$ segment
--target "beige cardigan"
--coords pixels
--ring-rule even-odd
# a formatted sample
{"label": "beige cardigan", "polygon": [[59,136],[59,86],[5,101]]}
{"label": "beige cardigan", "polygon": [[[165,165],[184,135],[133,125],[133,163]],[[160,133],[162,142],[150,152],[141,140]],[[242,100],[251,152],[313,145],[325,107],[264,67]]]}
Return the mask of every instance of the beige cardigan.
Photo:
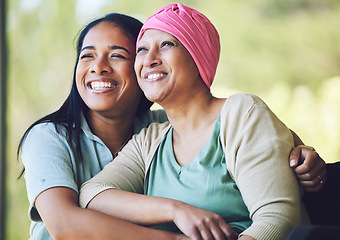
{"label": "beige cardigan", "polygon": [[[245,94],[236,94],[227,99],[221,111],[221,130],[220,135],[226,158],[228,171],[238,186],[253,222],[251,226],[242,233],[259,240],[286,239],[293,228],[301,223],[299,187],[295,176],[288,162],[290,152],[293,146],[293,138],[288,128],[274,115],[263,101],[255,95]],[[119,154],[117,158],[109,164],[97,175],[89,181],[83,184],[80,196],[80,204],[83,208],[99,193],[110,188],[115,188],[138,193],[144,193],[144,181],[154,155],[160,143],[170,127],[169,122],[161,124],[151,124],[147,129],[143,129],[140,134],[134,136]]]}

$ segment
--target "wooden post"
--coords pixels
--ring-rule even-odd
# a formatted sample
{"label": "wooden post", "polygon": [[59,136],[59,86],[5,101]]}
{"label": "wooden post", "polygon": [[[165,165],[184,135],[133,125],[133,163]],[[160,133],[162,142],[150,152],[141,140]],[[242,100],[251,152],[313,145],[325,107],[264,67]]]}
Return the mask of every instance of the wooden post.
{"label": "wooden post", "polygon": [[0,0],[0,240],[5,240],[5,225],[6,209],[5,205],[6,199],[6,101],[6,89],[7,91],[6,76],[7,66],[6,61],[7,57],[6,44],[6,29],[5,31],[6,23],[6,7],[5,0]]}

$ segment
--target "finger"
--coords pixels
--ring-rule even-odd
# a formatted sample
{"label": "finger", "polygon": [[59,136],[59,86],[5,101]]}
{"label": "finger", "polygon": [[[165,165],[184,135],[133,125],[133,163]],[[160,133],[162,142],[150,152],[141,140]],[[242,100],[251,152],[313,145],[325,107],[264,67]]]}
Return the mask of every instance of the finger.
{"label": "finger", "polygon": [[319,181],[315,186],[310,187],[306,187],[305,186],[304,191],[309,192],[319,192],[323,187],[325,183],[326,179],[326,178],[324,179]]}
{"label": "finger", "polygon": [[175,239],[182,240],[191,240],[191,238],[190,238],[184,234],[178,234],[178,237]]}
{"label": "finger", "polygon": [[220,221],[219,224],[219,226],[227,240],[236,240],[238,238],[238,234],[224,221]]}
{"label": "finger", "polygon": [[204,223],[202,223],[198,228],[199,233],[201,237],[201,239],[208,240],[213,240],[214,238],[212,233],[210,227],[209,227]]}
{"label": "finger", "polygon": [[327,179],[327,177],[325,173],[318,175],[313,179],[308,181],[300,181],[300,185],[303,187],[306,192],[318,192],[322,188],[325,183]]}
{"label": "finger", "polygon": [[320,158],[320,160],[314,165],[313,166],[311,170],[311,165],[307,166],[301,166],[301,168],[296,168],[295,170],[297,174],[297,178],[302,181],[310,181],[317,177],[318,175],[324,178],[327,174],[326,165],[324,161]]}
{"label": "finger", "polygon": [[301,162],[302,163],[295,168],[295,172],[299,175],[307,173],[312,171],[316,165],[317,164],[324,161],[320,158],[320,157],[318,153],[309,149],[307,149],[303,148],[302,150],[301,148],[301,153],[300,158],[305,159]]}
{"label": "finger", "polygon": [[218,240],[224,240],[228,239],[224,234],[222,230],[218,225],[214,224],[213,224],[210,229],[213,236],[213,239]]}
{"label": "finger", "polygon": [[190,236],[190,239],[195,240],[202,240],[201,234],[199,230],[198,230],[195,226],[193,230],[192,228],[192,230],[188,235],[189,238]]}
{"label": "finger", "polygon": [[237,238],[237,233],[221,218],[217,218],[214,223],[210,228],[212,233],[215,240],[236,240]]}
{"label": "finger", "polygon": [[298,165],[300,157],[301,152],[301,148],[300,147],[296,147],[294,148],[293,148],[290,154],[289,162],[291,167],[296,167]]}
{"label": "finger", "polygon": [[324,170],[320,172],[314,177],[310,177],[310,175],[306,174],[298,176],[299,184],[303,187],[305,191],[310,192],[314,192],[318,191],[322,188],[325,183],[327,179],[327,175],[326,170],[325,168]]}

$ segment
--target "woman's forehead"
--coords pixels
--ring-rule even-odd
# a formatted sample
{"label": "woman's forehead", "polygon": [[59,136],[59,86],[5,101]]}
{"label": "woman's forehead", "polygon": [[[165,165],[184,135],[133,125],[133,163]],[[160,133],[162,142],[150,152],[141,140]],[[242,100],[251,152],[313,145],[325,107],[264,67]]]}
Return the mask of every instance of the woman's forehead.
{"label": "woman's forehead", "polygon": [[83,45],[88,44],[94,44],[99,43],[104,41],[108,42],[112,44],[127,45],[133,46],[134,45],[134,41],[123,31],[114,23],[108,22],[102,22],[91,28],[84,38]]}
{"label": "woman's forehead", "polygon": [[142,43],[143,43],[154,40],[161,40],[165,39],[174,40],[178,41],[176,37],[164,31],[155,29],[147,29],[143,34],[137,44],[141,42]]}

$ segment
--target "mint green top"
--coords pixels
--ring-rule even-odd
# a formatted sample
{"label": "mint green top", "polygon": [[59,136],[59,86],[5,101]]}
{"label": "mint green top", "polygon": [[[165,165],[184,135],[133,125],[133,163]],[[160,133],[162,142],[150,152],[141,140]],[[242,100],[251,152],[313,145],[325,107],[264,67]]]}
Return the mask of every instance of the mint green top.
{"label": "mint green top", "polygon": [[[212,211],[222,216],[225,220],[236,232],[240,233],[249,227],[252,222],[249,217],[249,212],[235,183],[229,175],[226,165],[225,156],[220,139],[220,115],[216,121],[212,134],[200,151],[192,161],[186,165],[180,166],[175,159],[172,142],[173,128],[171,127],[165,136],[158,149],[151,164],[146,181],[146,191],[147,195],[157,196],[179,200],[200,208]],[[172,231],[178,230],[173,223],[156,227]]]}
{"label": "mint green top", "polygon": [[[293,138],[289,130],[276,116],[260,98],[255,95],[242,93],[234,95],[228,97],[221,111],[220,124],[220,141],[225,155],[226,167],[231,177],[235,182],[249,211],[249,215],[252,220],[252,224],[240,234],[250,236],[258,240],[285,240],[293,229],[301,223],[307,224],[308,220],[304,208],[301,204],[299,186],[295,175],[288,163],[289,155],[293,145]],[[111,188],[115,188],[138,193],[145,193],[145,187],[146,179],[158,149],[171,128],[170,122],[162,124],[150,124],[148,128],[135,135],[114,160],[106,165],[104,169],[93,178],[82,185],[79,202],[82,207],[86,207],[91,200],[100,193]],[[183,169],[188,169],[196,160]],[[169,190],[169,185],[163,187]],[[226,199],[225,204],[231,204]],[[203,184],[199,190],[204,189]],[[213,186],[209,186],[211,191]],[[189,194],[185,192],[184,196]]]}

